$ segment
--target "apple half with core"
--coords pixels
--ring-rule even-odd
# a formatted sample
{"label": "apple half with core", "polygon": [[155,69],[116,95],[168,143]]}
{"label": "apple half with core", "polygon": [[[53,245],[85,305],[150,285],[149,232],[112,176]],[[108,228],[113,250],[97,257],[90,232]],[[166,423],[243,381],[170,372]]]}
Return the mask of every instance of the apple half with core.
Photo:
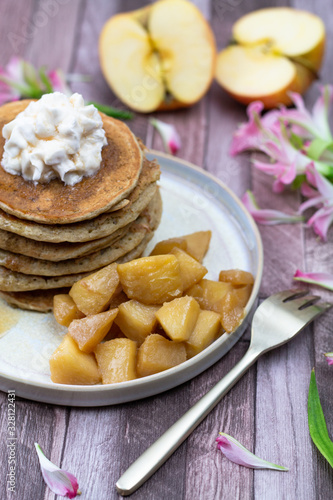
{"label": "apple half with core", "polygon": [[323,58],[325,41],[325,28],[321,19],[310,12],[285,7],[264,9],[252,12],[239,19],[233,26],[233,44],[220,52],[217,59],[216,76],[218,83],[234,98],[242,103],[247,104],[255,100],[261,100],[267,108],[273,108],[281,104],[288,105],[292,103],[288,92],[292,91],[303,94],[317,76]]}
{"label": "apple half with core", "polygon": [[115,15],[107,21],[102,30],[99,41],[99,52],[102,71],[110,87],[120,100],[134,110],[141,112],[150,112],[160,109],[171,109],[190,106],[202,98],[210,86],[215,73],[216,53],[215,39],[210,27],[197,7],[187,0],[160,0],[137,11]]}

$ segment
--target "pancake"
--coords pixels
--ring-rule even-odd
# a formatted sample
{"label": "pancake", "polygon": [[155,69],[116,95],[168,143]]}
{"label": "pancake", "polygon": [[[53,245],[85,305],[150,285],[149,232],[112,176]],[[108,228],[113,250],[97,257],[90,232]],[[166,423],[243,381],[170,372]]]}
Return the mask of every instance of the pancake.
{"label": "pancake", "polygon": [[98,239],[107,236],[136,219],[152,198],[156,190],[156,182],[159,178],[160,173],[158,163],[154,160],[152,161],[144,160],[141,174],[137,185],[128,198],[130,203],[124,208],[114,212],[102,214],[91,220],[69,224],[59,225],[37,224],[31,221],[23,220],[8,214],[0,209],[0,229],[11,232],[32,239],[40,241],[57,243],[62,242],[83,242]]}
{"label": "pancake", "polygon": [[[0,290],[3,297],[5,297],[5,293],[1,292],[20,292],[35,290],[47,290],[62,287],[70,287],[78,280],[91,273],[70,274],[62,276],[48,277],[44,277],[36,275],[29,275],[8,270],[4,267],[0,266]],[[154,234],[154,232],[160,221],[162,210],[162,204],[157,202],[152,219],[155,219],[149,222],[150,230],[144,237],[140,244],[124,255],[117,260],[118,263],[126,262],[132,260],[141,256],[144,250]]]}
{"label": "pancake", "polygon": [[53,299],[54,295],[59,294],[68,293],[70,288],[63,288],[47,290],[35,290],[27,292],[0,292],[0,296],[11,306],[26,310],[41,312],[48,312],[52,311],[53,307]]}
{"label": "pancake", "polygon": [[[20,218],[46,224],[65,224],[94,218],[117,204],[129,194],[137,184],[142,167],[143,157],[141,149],[137,140],[128,127],[122,122],[100,113],[108,143],[102,150],[102,160],[100,170],[93,176],[85,178],[74,186],[65,185],[60,179],[55,179],[46,184],[39,183],[35,184],[31,181],[25,181],[22,176],[9,174],[0,165],[0,206],[5,212]],[[6,104],[0,107],[0,130],[26,108],[31,101],[30,99]],[[5,140],[0,133],[0,155],[2,159]]]}
{"label": "pancake", "polygon": [[130,229],[131,225],[136,223],[135,221],[119,229],[110,235],[99,239],[81,243],[70,243],[66,242],[60,243],[50,243],[29,239],[7,231],[0,230],[0,249],[40,259],[50,260],[56,262],[83,256],[111,245],[125,235]]}
{"label": "pancake", "polygon": [[126,233],[124,237],[112,244],[108,247],[80,258],[66,260],[58,262],[54,262],[47,260],[38,259],[0,249],[0,265],[10,270],[28,275],[49,276],[59,276],[93,271],[112,263],[138,246],[143,239],[147,232],[149,232],[156,226],[161,200],[159,191],[155,196],[143,213],[133,225],[131,230]]}

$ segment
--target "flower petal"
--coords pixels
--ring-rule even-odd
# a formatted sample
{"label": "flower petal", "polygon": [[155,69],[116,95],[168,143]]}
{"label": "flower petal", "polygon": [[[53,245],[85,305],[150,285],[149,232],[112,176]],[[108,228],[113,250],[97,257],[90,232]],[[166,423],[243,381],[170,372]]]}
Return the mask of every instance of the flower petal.
{"label": "flower petal", "polygon": [[175,127],[162,121],[157,119],[152,118],[148,121],[154,126],[161,136],[162,138],[165,149],[171,154],[175,154],[180,149],[181,145],[181,140],[179,135]]}
{"label": "flower petal", "polygon": [[329,352],[324,354],[326,358],[329,365],[333,365],[333,352]]}
{"label": "flower petal", "polygon": [[54,464],[46,458],[40,446],[36,442],[35,445],[36,451],[40,462],[41,470],[44,480],[47,485],[54,493],[71,499],[82,493],[78,489],[78,483],[76,477],[70,473],[61,469]]}
{"label": "flower petal", "polygon": [[57,69],[59,70],[55,70],[49,71],[47,75],[52,85],[53,91],[55,92],[57,91],[65,94],[66,95],[71,95],[72,93],[66,82],[65,76],[61,69]]}
{"label": "flower petal", "polygon": [[303,221],[305,219],[301,216],[297,215],[290,215],[280,211],[271,209],[260,209],[258,205],[252,192],[248,190],[243,196],[241,200],[244,205],[257,223],[264,225],[271,225],[291,223],[295,223]]}
{"label": "flower petal", "polygon": [[317,285],[328,289],[333,291],[333,275],[328,273],[316,272],[305,273],[298,269],[297,269],[295,273],[293,278],[298,281],[300,281]]}
{"label": "flower petal", "polygon": [[333,222],[333,206],[328,208],[324,207],[318,210],[307,222],[307,226],[310,227],[312,226],[314,231],[323,241],[327,241],[327,234],[329,228]]}
{"label": "flower petal", "polygon": [[285,467],[274,464],[266,461],[258,457],[252,453],[243,446],[235,439],[229,435],[224,433],[220,432],[220,436],[216,440],[218,449],[231,461],[240,465],[251,468],[256,469],[270,469],[284,471],[288,471],[289,469]]}
{"label": "flower petal", "polygon": [[[247,113],[249,121],[240,125],[238,129],[234,134],[232,140],[230,148],[230,155],[233,156],[243,151],[250,149],[259,149],[262,141],[262,129],[260,125],[260,114],[264,107],[263,103],[260,101],[253,101],[247,108]],[[269,122],[267,119],[267,125]]]}

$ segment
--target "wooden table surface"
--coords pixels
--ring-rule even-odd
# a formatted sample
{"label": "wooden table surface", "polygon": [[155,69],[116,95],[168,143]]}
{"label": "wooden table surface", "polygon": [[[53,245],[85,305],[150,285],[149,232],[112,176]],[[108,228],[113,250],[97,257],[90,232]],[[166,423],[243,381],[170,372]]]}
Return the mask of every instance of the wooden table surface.
{"label": "wooden table surface", "polygon": [[[266,355],[251,369],[158,472],[130,498],[136,499],[197,500],[223,499],[304,500],[333,498],[333,471],[313,445],[309,436],[307,421],[307,395],[311,368],[315,367],[321,400],[329,431],[333,436],[333,373],[322,353],[333,349],[332,312],[319,319],[288,345]],[[82,492],[82,500],[107,500],[119,498],[114,485],[123,471],[165,430],[222,377],[245,354],[249,341],[248,331],[236,346],[217,364],[188,383],[160,395],[132,403],[101,408],[73,408],[41,404],[18,398],[16,404],[17,445],[16,450],[16,493],[7,492],[8,453],[5,436],[7,431],[7,395],[0,393],[2,438],[0,445],[1,474],[0,479],[0,499],[36,500],[57,498],[43,483],[33,443],[38,442],[52,461],[77,476]],[[67,72],[93,75],[92,81],[71,86],[86,98],[113,105],[120,105],[102,77],[98,59],[98,35],[105,21],[116,12],[130,10],[145,5],[141,0],[108,1],[104,0],[0,0],[0,64],[4,66],[13,54],[26,58],[36,65],[46,64],[49,69],[61,68]],[[228,97],[215,83],[202,101],[190,109],[155,115],[176,125],[183,141],[178,156],[199,165],[222,180],[240,197],[249,188],[253,190],[260,205],[288,211],[296,210],[300,201],[295,194],[274,195],[271,189],[272,179],[251,169],[249,155],[245,154],[232,158],[227,155],[230,141],[237,124],[245,119],[245,109]],[[333,228],[326,243],[319,242],[312,231],[300,225],[260,227],[264,248],[264,271],[260,295],[261,300],[274,292],[293,286],[292,277],[296,269],[333,272]],[[230,40],[232,23],[240,16],[254,9],[270,5],[286,5],[286,3],[255,0],[196,0],[195,2],[212,24],[219,50]],[[289,472],[255,471],[231,463],[216,449],[215,440],[220,430],[229,433],[262,458],[291,468]],[[328,33],[326,54],[321,76],[323,82],[333,82],[333,10],[330,0],[293,0],[289,5],[313,11],[324,19]],[[147,116],[139,115],[128,125],[150,147],[162,149],[161,141],[148,122]],[[319,92],[316,82],[306,96],[307,104],[312,103]],[[332,300],[332,294],[323,291],[324,298]]]}

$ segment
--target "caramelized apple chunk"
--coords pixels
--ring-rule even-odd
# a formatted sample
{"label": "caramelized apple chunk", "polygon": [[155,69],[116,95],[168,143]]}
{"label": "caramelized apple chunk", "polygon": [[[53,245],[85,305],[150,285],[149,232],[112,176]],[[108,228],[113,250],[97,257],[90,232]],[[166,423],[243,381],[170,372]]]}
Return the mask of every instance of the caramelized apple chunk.
{"label": "caramelized apple chunk", "polygon": [[113,296],[119,292],[119,277],[117,271],[117,263],[113,263],[76,282],[72,287],[69,294],[77,305],[78,309],[86,315],[98,314],[107,308]]}
{"label": "caramelized apple chunk", "polygon": [[254,281],[254,277],[251,273],[238,269],[232,269],[228,270],[222,270],[219,275],[219,281],[224,282],[231,283],[233,287],[241,287],[247,285],[253,285]]}
{"label": "caramelized apple chunk", "polygon": [[118,270],[120,281],[124,291],[128,297],[148,305],[153,304],[160,304],[173,299],[182,295],[182,282],[180,272],[180,267],[177,258],[173,255],[155,255],[157,256],[144,257],[122,264],[118,264]]}
{"label": "caramelized apple chunk", "polygon": [[187,245],[186,241],[184,237],[174,237],[176,238],[172,238],[158,242],[153,249],[150,254],[151,256],[154,255],[161,255],[170,253],[173,248],[179,248],[186,251],[187,247]]}
{"label": "caramelized apple chunk", "polygon": [[184,297],[178,298],[166,303],[157,311],[156,316],[158,321],[167,335],[174,341],[182,342],[188,340],[193,330],[199,314],[200,308],[198,302],[193,297],[185,296]]}
{"label": "caramelized apple chunk", "polygon": [[83,318],[84,314],[78,309],[75,303],[71,297],[67,294],[59,294],[54,296],[53,301],[53,311],[56,321],[61,325],[68,327],[73,320]]}
{"label": "caramelized apple chunk", "polygon": [[136,354],[137,346],[136,342],[126,338],[117,338],[97,345],[94,352],[96,356],[98,366],[102,376],[102,384],[110,384],[136,379]]}
{"label": "caramelized apple chunk", "polygon": [[193,285],[200,281],[206,274],[208,272],[207,269],[196,260],[187,253],[179,248],[173,248],[170,253],[176,256],[180,266],[180,271],[183,287],[184,292]]}
{"label": "caramelized apple chunk", "polygon": [[52,355],[50,361],[51,380],[56,383],[64,384],[83,385],[91,385],[99,383],[101,379],[97,364],[94,355],[85,353],[80,350],[72,337],[67,334],[64,337],[60,345]]}
{"label": "caramelized apple chunk", "polygon": [[134,300],[130,300],[125,302],[119,306],[119,311],[117,316],[115,322],[120,328],[123,333],[130,339],[138,342],[138,345],[141,345],[145,339],[153,330],[156,325],[157,321],[155,313],[159,310],[160,306],[142,304],[139,302]]}
{"label": "caramelized apple chunk", "polygon": [[193,233],[184,236],[187,244],[187,248],[186,250],[188,254],[189,254],[198,261],[201,263],[208,250],[211,238],[212,233],[209,229],[208,231],[200,231]]}
{"label": "caramelized apple chunk", "polygon": [[196,299],[200,305],[202,309],[214,311],[220,314],[223,308],[225,297],[228,292],[232,290],[232,286],[230,283],[218,282],[206,279],[202,279],[199,283],[190,288],[186,293]]}
{"label": "caramelized apple chunk", "polygon": [[202,310],[199,314],[197,321],[193,330],[189,338],[185,343],[186,350],[188,359],[194,356],[200,352],[212,343],[218,336],[218,334],[221,329],[221,316],[213,311],[208,311]]}
{"label": "caramelized apple chunk", "polygon": [[102,341],[110,329],[114,319],[117,316],[118,310],[117,308],[108,311],[89,316],[79,320],[72,321],[67,332],[77,343],[81,351],[88,353],[92,352],[96,346],[98,344]]}
{"label": "caramelized apple chunk", "polygon": [[226,332],[229,333],[235,330],[239,325],[244,316],[245,311],[244,308],[248,301],[251,294],[252,289],[252,285],[245,285],[245,286],[233,289],[229,291],[226,295],[224,299],[223,308],[221,308],[221,323]]}
{"label": "caramelized apple chunk", "polygon": [[150,334],[145,340],[138,350],[137,365],[137,373],[139,377],[143,377],[166,370],[183,362],[186,361],[186,350],[183,343],[178,343],[168,340],[161,335],[157,334]]}

